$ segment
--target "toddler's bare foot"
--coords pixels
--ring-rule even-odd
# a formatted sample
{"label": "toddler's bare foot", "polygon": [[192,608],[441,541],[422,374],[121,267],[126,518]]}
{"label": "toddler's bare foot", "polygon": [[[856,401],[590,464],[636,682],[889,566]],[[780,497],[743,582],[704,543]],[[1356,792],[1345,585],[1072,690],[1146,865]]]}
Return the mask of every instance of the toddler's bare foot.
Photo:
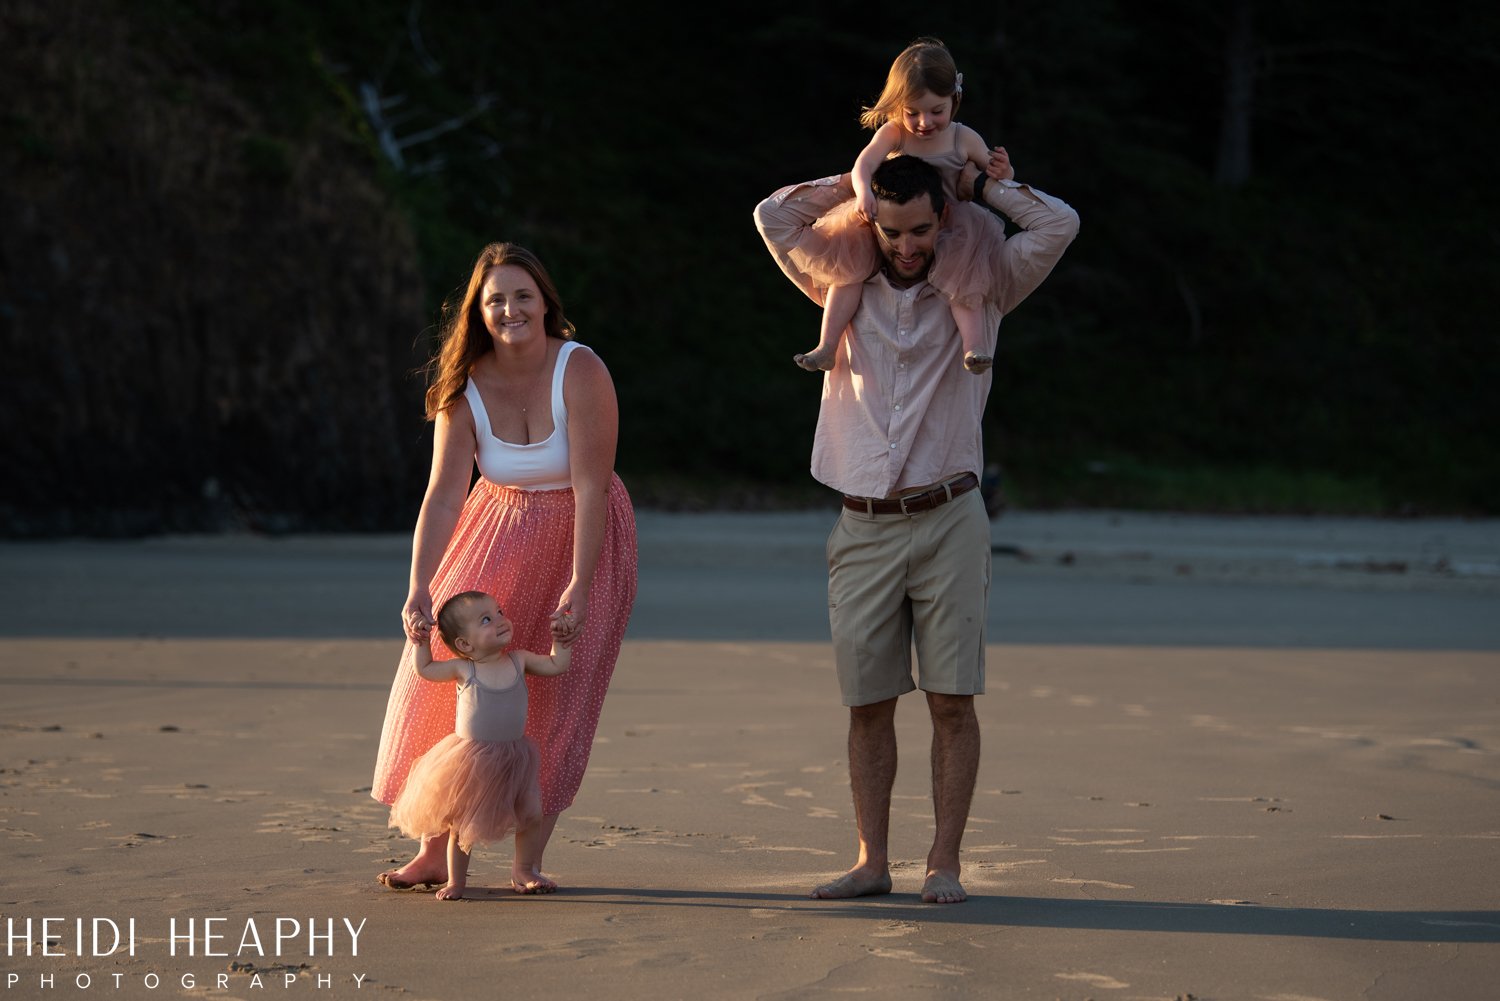
{"label": "toddler's bare foot", "polygon": [[830,348],[817,348],[806,353],[793,355],[795,363],[806,370],[815,372],[831,370],[834,366],[835,351]]}
{"label": "toddler's bare foot", "polygon": [[964,357],[963,362],[964,368],[972,374],[981,374],[989,370],[993,365],[994,360],[992,356],[975,352],[968,352]]}
{"label": "toddler's bare foot", "polygon": [[444,901],[449,900],[462,900],[466,886],[465,882],[457,881],[449,881],[445,886],[438,890],[435,894],[436,899]]}
{"label": "toddler's bare foot", "polygon": [[528,868],[523,866],[519,867],[513,866],[511,881],[512,888],[516,893],[526,895],[554,893],[558,890],[558,883],[543,874],[535,867]]}
{"label": "toddler's bare foot", "polygon": [[964,902],[967,898],[966,892],[955,874],[933,870],[929,872],[924,883],[922,894],[922,901],[930,903],[955,903]]}
{"label": "toddler's bare foot", "polygon": [[885,869],[868,869],[857,867],[832,880],[813,889],[810,895],[813,899],[844,899],[870,895],[879,895],[891,892],[892,885],[889,871]]}

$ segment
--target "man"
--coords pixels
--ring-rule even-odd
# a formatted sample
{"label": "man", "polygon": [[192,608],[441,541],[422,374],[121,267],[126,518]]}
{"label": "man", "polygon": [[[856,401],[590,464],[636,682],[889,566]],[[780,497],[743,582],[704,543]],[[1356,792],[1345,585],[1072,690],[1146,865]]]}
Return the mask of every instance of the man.
{"label": "man", "polygon": [[[830,623],[843,702],[850,710],[848,754],[860,854],[853,869],[812,891],[813,898],[844,898],[891,892],[887,838],[897,757],[894,717],[897,698],[919,686],[925,694],[934,731],[931,755],[935,828],[922,895],[924,902],[957,903],[967,899],[960,880],[960,848],[977,774],[981,738],[972,696],[983,692],[986,605],[990,574],[989,524],[977,482],[982,466],[981,418],[992,379],[963,369],[961,343],[947,301],[926,283],[948,210],[937,169],[914,156],[886,160],[874,173],[875,231],[884,264],[863,284],[861,304],[833,369],[826,374],[810,469],[817,480],[844,494],[844,510],[828,541]],[[1000,320],[1043,281],[1077,233],[1078,216],[1067,204],[1013,180],[1007,155],[997,147],[988,178],[969,164],[957,183],[960,198],[978,198],[1019,225],[1021,231],[994,247],[996,281],[983,306],[992,354]],[[781,269],[816,302],[823,294],[788,258],[822,213],[853,194],[847,175],[783,188],[755,208],[756,224]],[[918,682],[911,680],[912,645],[917,651]]]}

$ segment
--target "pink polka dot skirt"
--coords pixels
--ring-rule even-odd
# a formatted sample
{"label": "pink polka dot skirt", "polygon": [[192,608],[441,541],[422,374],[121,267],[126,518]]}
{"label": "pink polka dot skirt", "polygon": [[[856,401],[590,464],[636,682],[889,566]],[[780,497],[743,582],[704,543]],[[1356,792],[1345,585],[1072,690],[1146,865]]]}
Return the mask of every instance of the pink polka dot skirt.
{"label": "pink polka dot skirt", "polygon": [[[544,653],[551,647],[549,618],[572,575],[574,499],[573,490],[526,491],[497,486],[481,478],[474,486],[431,587],[435,610],[451,595],[470,589],[491,593],[514,624],[516,647]],[[605,538],[589,596],[583,633],[573,645],[570,670],[558,677],[526,677],[529,701],[526,732],[541,749],[540,780],[544,813],[559,813],[571,805],[585,773],[604,699],[633,606],[637,582],[636,526],[628,493],[619,478],[613,476],[608,495]],[[400,794],[413,761],[454,730],[456,686],[425,681],[414,671],[414,647],[408,643],[399,662],[388,703],[372,788],[373,798],[388,805]],[[433,631],[432,650],[435,660],[454,657]]]}

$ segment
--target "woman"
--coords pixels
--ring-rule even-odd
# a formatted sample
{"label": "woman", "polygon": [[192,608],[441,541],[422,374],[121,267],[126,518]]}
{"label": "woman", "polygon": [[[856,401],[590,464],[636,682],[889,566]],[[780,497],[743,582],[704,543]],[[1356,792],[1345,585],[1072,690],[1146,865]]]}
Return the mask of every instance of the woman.
{"label": "woman", "polygon": [[[414,669],[414,645],[430,635],[434,608],[454,593],[475,589],[493,595],[514,626],[514,645],[524,649],[546,649],[554,636],[572,644],[572,670],[553,678],[527,678],[529,703],[526,732],[541,748],[542,823],[516,837],[515,868],[531,877],[511,884],[518,893],[552,893],[557,884],[542,873],[542,856],[561,811],[571,805],[584,773],[603,701],[636,593],[636,528],[628,494],[613,469],[619,421],[614,387],[602,360],[575,341],[556,288],[535,254],[509,243],[486,246],[476,260],[461,306],[447,317],[426,397],[427,418],[436,421],[431,475],[415,528],[409,594],[401,614],[408,641],[390,694],[371,796],[388,805],[399,795],[412,762],[453,729],[455,686],[424,683]],[[381,873],[378,880],[393,890],[447,882],[445,837],[425,838],[416,857],[400,868]],[[433,657],[452,657],[432,634]],[[482,475],[469,489],[476,462]]]}

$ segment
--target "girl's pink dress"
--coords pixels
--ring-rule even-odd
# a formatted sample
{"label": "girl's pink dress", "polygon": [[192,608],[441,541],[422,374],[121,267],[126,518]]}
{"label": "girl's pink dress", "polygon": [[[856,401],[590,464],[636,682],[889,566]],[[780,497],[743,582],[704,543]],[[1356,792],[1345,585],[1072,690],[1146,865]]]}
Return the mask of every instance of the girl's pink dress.
{"label": "girl's pink dress", "polygon": [[527,713],[527,689],[522,665],[511,657],[517,675],[508,687],[490,689],[478,680],[474,663],[467,663],[467,675],[456,687],[455,729],[414,762],[403,789],[392,806],[389,824],[413,839],[453,832],[464,852],[479,843],[497,841],[515,829],[527,827],[539,820],[542,812],[538,782],[539,754],[535,744],[524,735]]}
{"label": "girl's pink dress", "polygon": [[[575,503],[573,489],[516,489],[480,477],[471,488],[452,538],[430,586],[435,610],[454,594],[473,589],[491,594],[513,624],[515,647],[543,651],[552,647],[549,617],[571,579]],[[528,676],[529,708],[525,732],[539,747],[542,811],[558,814],[572,804],[584,776],[603,703],[637,592],[636,528],[629,494],[617,476],[612,476],[607,496],[605,535],[591,588],[583,631],[571,648],[571,669],[555,677]],[[454,730],[456,686],[427,683],[414,669],[414,647],[408,642],[400,660],[389,698],[370,795],[381,803],[392,805],[402,790],[413,762]],[[563,360],[559,357],[554,384],[554,426],[563,435],[568,420],[561,396]],[[434,630],[431,643],[433,659],[454,659]],[[475,434],[490,435],[487,416]]]}
{"label": "girl's pink dress", "polygon": [[[946,298],[963,306],[978,307],[992,292],[995,278],[994,264],[1005,238],[1003,222],[991,211],[973,202],[959,201],[956,195],[957,177],[967,159],[956,146],[946,154],[919,156],[939,169],[949,209],[948,221],[939,234],[928,282]],[[793,263],[816,283],[825,287],[862,283],[877,271],[883,261],[873,228],[856,214],[857,203],[852,198],[837,205],[814,223],[799,245],[788,252]]]}

